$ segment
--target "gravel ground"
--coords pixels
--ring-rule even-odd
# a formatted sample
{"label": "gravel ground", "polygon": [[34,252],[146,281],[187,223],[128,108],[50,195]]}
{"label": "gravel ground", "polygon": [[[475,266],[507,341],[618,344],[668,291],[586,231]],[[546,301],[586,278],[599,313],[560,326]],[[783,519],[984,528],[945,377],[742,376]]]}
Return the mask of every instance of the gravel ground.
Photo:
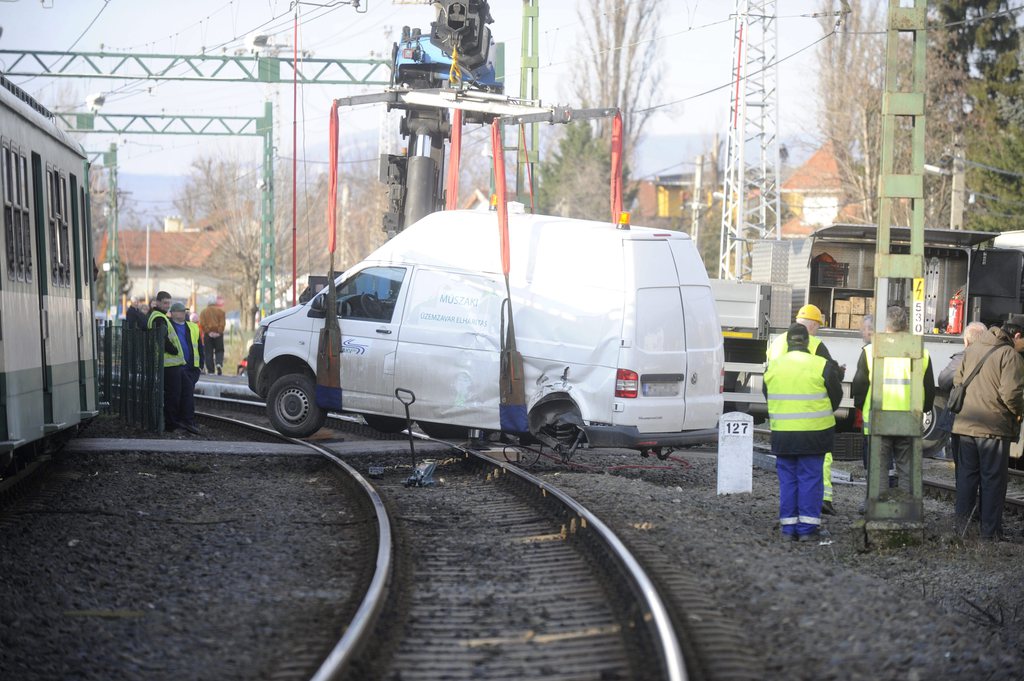
{"label": "gravel ground", "polygon": [[115,453],[60,456],[43,479],[0,514],[0,678],[22,681],[65,679],[127,680],[236,679],[308,679],[338,638],[354,607],[368,559],[364,547],[367,514],[350,503],[328,463],[311,457],[278,457]]}
{"label": "gravel ground", "polygon": [[[744,632],[755,656],[763,661],[766,679],[877,679],[907,681],[942,679],[1024,679],[1024,595],[1017,582],[1024,556],[1021,518],[1010,516],[1004,519],[1009,542],[981,542],[973,529],[963,538],[953,532],[950,502],[926,498],[926,540],[916,547],[858,552],[853,526],[865,487],[853,485],[836,485],[837,516],[826,517],[833,543],[825,545],[781,542],[777,521],[777,480],[773,472],[754,469],[753,493],[717,496],[715,452],[693,450],[680,454],[685,463],[640,460],[634,454],[586,452],[574,460],[595,467],[586,473],[549,470],[540,474],[592,507],[629,543],[655,543],[695,576]],[[863,475],[860,463],[837,462],[836,468]]]}
{"label": "gravel ground", "polygon": [[[853,529],[864,486],[836,484],[836,516],[826,518],[832,542],[825,545],[781,542],[777,522],[777,482],[773,472],[754,468],[753,493],[717,496],[715,451],[697,448],[677,454],[678,461],[661,462],[624,451],[580,452],[573,461],[588,467],[564,467],[544,460],[531,470],[589,505],[630,544],[653,544],[694,577],[745,635],[747,645],[763,666],[763,679],[795,680],[872,679],[900,681],[1024,679],[1024,594],[1015,581],[1024,562],[1024,519],[1009,515],[1003,519],[1009,542],[981,542],[974,527],[963,537],[953,529],[951,501],[925,499],[926,526],[924,543],[914,547],[861,552]],[[10,657],[4,657],[12,628],[10,600],[0,594],[0,677],[8,678]],[[8,589],[10,530],[0,528],[0,586]],[[96,421],[85,434],[108,436],[117,426]],[[860,463],[837,462],[836,469],[863,478]],[[42,548],[31,560],[43,565],[51,564]],[[271,494],[272,482],[259,484],[260,494]],[[21,586],[29,591],[38,587],[38,578]],[[149,678],[172,678],[161,673]]]}

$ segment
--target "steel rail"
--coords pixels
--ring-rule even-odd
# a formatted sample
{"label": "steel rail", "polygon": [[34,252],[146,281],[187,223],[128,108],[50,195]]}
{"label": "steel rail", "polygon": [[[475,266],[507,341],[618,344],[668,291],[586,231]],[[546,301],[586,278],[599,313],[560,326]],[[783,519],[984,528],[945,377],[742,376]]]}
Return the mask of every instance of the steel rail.
{"label": "steel rail", "polygon": [[[661,666],[668,681],[687,681],[688,677],[683,653],[668,608],[654,584],[639,562],[613,530],[588,509],[558,488],[519,468],[489,455],[497,452],[480,452],[449,442],[413,433],[416,438],[445,443],[483,465],[500,468],[524,482],[541,490],[546,495],[552,497],[594,531],[629,583],[643,610],[653,641],[662,654]],[[319,451],[326,451],[310,443],[281,435],[274,430],[257,426],[251,426],[263,432],[272,433],[292,442],[309,446]],[[255,405],[260,403],[244,400],[206,397],[205,399],[225,404]],[[319,671],[312,681],[321,681],[338,677],[321,675]],[[357,417],[331,415],[340,419],[360,422]],[[327,456],[350,468],[329,452],[325,452]],[[242,423],[225,417],[220,417],[227,421]],[[352,659],[350,653],[344,663]]]}
{"label": "steel rail", "polygon": [[341,678],[357,654],[373,633],[375,625],[384,606],[387,593],[386,587],[390,579],[394,564],[392,553],[393,544],[390,520],[383,502],[377,491],[358,471],[328,450],[313,443],[285,436],[272,429],[223,416],[196,411],[197,416],[229,423],[276,436],[290,443],[305,446],[315,451],[344,470],[366,493],[373,505],[378,527],[378,542],[375,571],[365,595],[344,633],[313,676],[311,681],[331,681]]}
{"label": "steel rail", "polygon": [[666,605],[653,583],[637,560],[617,535],[610,528],[588,509],[562,491],[527,472],[508,463],[494,459],[486,454],[456,446],[456,448],[488,465],[496,466],[541,489],[548,495],[552,496],[587,523],[587,527],[593,528],[610,551],[613,558],[618,562],[623,574],[631,583],[635,594],[640,598],[646,614],[651,616],[647,619],[655,641],[663,653],[662,667],[668,681],[686,681],[688,677],[683,654]]}

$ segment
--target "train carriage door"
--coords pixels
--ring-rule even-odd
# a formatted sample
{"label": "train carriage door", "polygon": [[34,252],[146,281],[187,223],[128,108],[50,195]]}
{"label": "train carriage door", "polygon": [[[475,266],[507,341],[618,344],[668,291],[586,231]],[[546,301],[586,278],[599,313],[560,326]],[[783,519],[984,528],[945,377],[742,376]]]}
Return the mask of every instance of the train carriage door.
{"label": "train carriage door", "polygon": [[70,175],[70,191],[69,200],[71,211],[71,228],[73,257],[69,262],[75,312],[74,319],[76,366],[76,371],[81,417],[90,416],[89,392],[90,374],[88,363],[92,353],[91,332],[91,318],[86,316],[90,307],[85,300],[85,288],[83,280],[83,272],[87,269],[84,242],[88,234],[85,228],[86,207],[84,189],[79,187],[76,175]]}

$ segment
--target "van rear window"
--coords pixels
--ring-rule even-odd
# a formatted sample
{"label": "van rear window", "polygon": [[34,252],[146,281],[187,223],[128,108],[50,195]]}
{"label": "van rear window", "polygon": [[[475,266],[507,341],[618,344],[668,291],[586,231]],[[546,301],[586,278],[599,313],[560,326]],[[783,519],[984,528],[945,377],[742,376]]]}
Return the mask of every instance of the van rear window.
{"label": "van rear window", "polygon": [[678,287],[638,289],[637,294],[636,317],[636,344],[642,350],[648,352],[678,352],[686,349],[682,306]]}

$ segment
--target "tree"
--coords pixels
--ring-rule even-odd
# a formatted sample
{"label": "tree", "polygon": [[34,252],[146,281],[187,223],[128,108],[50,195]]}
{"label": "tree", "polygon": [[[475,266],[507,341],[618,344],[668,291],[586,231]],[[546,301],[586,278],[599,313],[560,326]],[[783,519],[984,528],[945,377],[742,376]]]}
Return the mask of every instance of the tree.
{"label": "tree", "polygon": [[[657,31],[663,7],[663,0],[649,0],[643,3],[632,0],[594,0],[577,6],[577,15],[589,39],[583,43],[583,56],[572,68],[575,96],[580,107],[619,107],[623,117],[623,186],[629,190],[628,170],[645,126],[653,112],[651,107],[659,74]],[[552,161],[541,164],[540,180],[541,210],[576,217],[607,219],[611,208],[608,194],[610,165],[610,119],[570,125],[563,133]],[[629,205],[628,197],[624,195],[624,205]]]}
{"label": "tree", "polygon": [[[883,4],[877,0],[849,0],[849,8],[835,34],[818,47],[819,130],[823,142],[830,142],[836,159],[843,190],[839,208],[845,212],[841,219],[859,219],[867,223],[877,222],[878,192],[881,149],[882,98],[884,87],[886,42]],[[942,32],[930,31],[927,54],[926,77],[926,102],[927,120],[925,157],[928,164],[939,165],[948,158],[963,126],[962,98],[958,87],[961,77],[958,67],[942,58],[946,35]],[[929,175],[925,177],[926,225],[937,226],[948,224],[951,199],[950,177]],[[897,172],[910,172],[910,130],[902,127],[897,132],[895,154]],[[835,27],[835,12],[848,4],[837,0],[824,0],[819,7],[822,31],[829,32]],[[893,208],[894,224],[909,224],[909,204],[897,202]],[[901,44],[900,63],[909,65],[911,44]],[[910,73],[900,70],[898,78],[908,78]]]}
{"label": "tree", "polygon": [[974,210],[965,217],[966,227],[989,231],[1024,229],[1024,219],[1017,210],[1024,184],[1024,118],[1020,114],[1024,107],[1020,90],[1021,67],[1020,62],[1020,28],[1007,0],[938,0],[933,11],[946,36],[942,53],[943,61],[959,74],[958,89],[963,113],[963,135],[967,168],[967,187],[979,199]]}

